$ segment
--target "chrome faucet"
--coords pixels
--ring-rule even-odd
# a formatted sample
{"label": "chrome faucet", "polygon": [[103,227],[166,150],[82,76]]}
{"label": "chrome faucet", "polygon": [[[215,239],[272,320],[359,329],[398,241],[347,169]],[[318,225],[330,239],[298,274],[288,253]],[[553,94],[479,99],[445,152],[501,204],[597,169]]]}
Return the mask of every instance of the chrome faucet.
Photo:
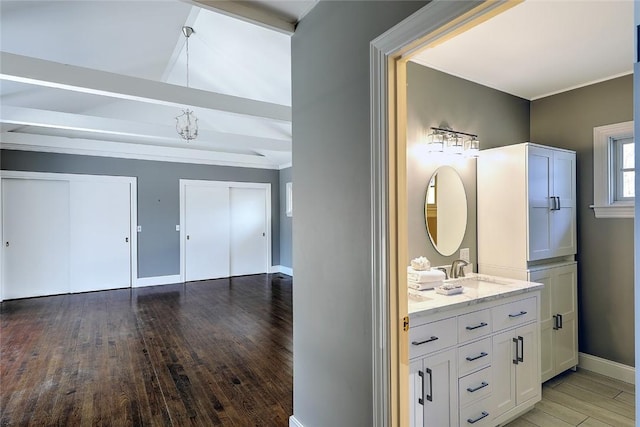
{"label": "chrome faucet", "polygon": [[466,261],[459,259],[452,261],[452,263],[449,277],[454,278],[465,277],[464,267],[470,264]]}

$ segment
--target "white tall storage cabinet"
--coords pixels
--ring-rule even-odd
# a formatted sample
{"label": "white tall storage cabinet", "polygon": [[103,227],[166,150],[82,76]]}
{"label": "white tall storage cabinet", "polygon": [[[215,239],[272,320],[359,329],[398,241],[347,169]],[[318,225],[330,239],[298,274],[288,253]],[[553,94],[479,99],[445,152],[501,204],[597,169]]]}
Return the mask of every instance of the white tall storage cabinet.
{"label": "white tall storage cabinet", "polygon": [[527,142],[482,151],[477,163],[478,270],[482,273],[544,283],[541,298],[541,381],[545,381],[578,364],[577,313],[576,214],[576,152]]}

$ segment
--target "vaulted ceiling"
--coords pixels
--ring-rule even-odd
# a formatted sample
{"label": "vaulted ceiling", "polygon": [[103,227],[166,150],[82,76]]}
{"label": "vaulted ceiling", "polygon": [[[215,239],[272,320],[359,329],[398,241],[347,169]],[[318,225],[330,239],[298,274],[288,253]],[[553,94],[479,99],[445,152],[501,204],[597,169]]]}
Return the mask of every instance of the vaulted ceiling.
{"label": "vaulted ceiling", "polygon": [[[230,2],[140,1],[6,1],[0,2],[1,77],[0,84],[2,148],[10,148],[138,158],[162,159],[205,163],[277,168],[291,163],[291,80],[290,35],[300,17],[315,5],[315,1],[253,2],[250,6]],[[193,109],[199,120],[199,136],[195,141],[185,142],[175,132],[175,118],[185,106]],[[185,38],[181,30],[186,24],[196,31],[189,39],[189,88],[185,88],[187,71]]]}
{"label": "vaulted ceiling", "polygon": [[[317,0],[263,0],[243,1],[221,0],[59,0],[25,1],[0,0],[0,126],[2,148],[270,168],[280,168],[291,164],[291,64],[290,39],[297,22],[317,4]],[[633,0],[529,0],[460,35],[423,52],[414,61],[530,100],[631,72],[633,59]],[[175,118],[185,106],[194,110],[199,120],[200,133],[197,139],[187,143],[176,134]],[[186,87],[186,63],[185,40],[181,30],[186,24],[196,30],[189,40],[190,88]]]}

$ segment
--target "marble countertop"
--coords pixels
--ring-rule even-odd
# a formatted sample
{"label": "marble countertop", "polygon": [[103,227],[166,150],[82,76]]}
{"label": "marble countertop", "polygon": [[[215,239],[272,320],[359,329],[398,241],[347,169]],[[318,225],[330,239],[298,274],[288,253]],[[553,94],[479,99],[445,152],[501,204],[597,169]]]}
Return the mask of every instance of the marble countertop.
{"label": "marble countertop", "polygon": [[437,294],[435,290],[420,291],[409,289],[409,314],[429,314],[499,299],[542,289],[544,285],[540,283],[524,281],[481,274],[471,273],[466,277],[448,280],[444,283],[463,285],[463,293],[452,295]]}

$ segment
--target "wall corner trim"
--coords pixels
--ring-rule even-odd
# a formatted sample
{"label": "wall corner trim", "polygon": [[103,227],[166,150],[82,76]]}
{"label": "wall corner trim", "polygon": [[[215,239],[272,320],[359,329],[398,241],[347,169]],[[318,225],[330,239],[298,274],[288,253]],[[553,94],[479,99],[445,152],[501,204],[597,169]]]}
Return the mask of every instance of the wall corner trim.
{"label": "wall corner trim", "polygon": [[272,265],[270,269],[270,273],[282,273],[293,277],[293,270],[292,268],[280,265]]}
{"label": "wall corner trim", "polygon": [[182,282],[179,274],[175,275],[157,276],[152,277],[137,278],[134,286],[135,288],[142,287],[161,285],[174,284]]}
{"label": "wall corner trim", "polygon": [[295,417],[294,415],[291,415],[289,419],[289,427],[304,427]]}
{"label": "wall corner trim", "polygon": [[579,367],[586,370],[590,371],[612,378],[631,384],[635,384],[635,367],[630,366],[595,356],[580,352],[579,355]]}

